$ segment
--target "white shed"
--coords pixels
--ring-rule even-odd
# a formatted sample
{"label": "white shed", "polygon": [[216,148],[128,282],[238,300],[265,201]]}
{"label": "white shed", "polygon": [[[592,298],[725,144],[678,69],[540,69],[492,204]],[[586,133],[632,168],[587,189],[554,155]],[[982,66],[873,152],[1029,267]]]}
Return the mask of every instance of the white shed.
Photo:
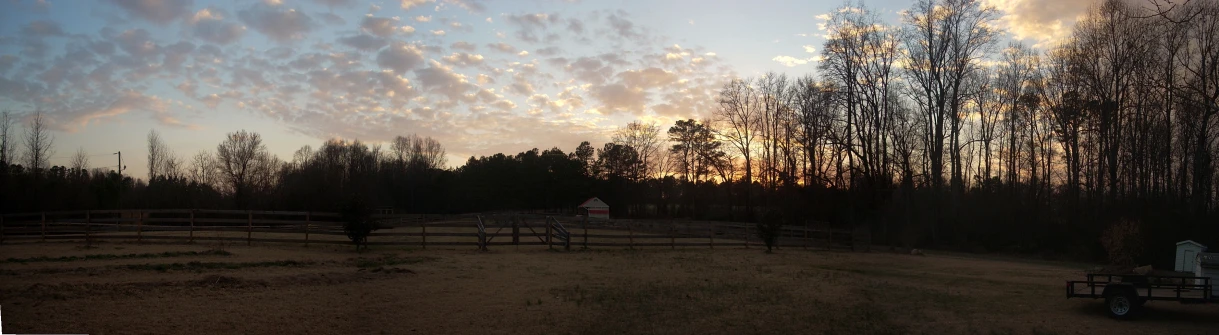
{"label": "white shed", "polygon": [[589,219],[609,219],[609,205],[598,198],[594,197],[587,200],[577,207],[587,214]]}
{"label": "white shed", "polygon": [[1207,250],[1206,246],[1191,240],[1187,240],[1176,243],[1176,259],[1174,267],[1174,271],[1181,272],[1193,272],[1196,267],[1196,263],[1197,256]]}
{"label": "white shed", "polygon": [[[1212,297],[1219,297],[1219,253],[1204,253],[1198,253],[1195,259],[1195,266],[1194,275],[1197,277],[1210,277]],[[1200,279],[1198,284],[1202,284]]]}

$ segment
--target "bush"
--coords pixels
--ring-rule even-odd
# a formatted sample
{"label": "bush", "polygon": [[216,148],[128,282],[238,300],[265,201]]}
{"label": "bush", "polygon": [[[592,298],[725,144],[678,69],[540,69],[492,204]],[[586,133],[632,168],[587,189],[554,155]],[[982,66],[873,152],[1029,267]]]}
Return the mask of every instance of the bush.
{"label": "bush", "polygon": [[1112,265],[1129,266],[1134,266],[1137,258],[1141,256],[1144,248],[1143,242],[1143,238],[1139,221],[1123,219],[1105,229],[1102,233],[1100,240],[1108,255],[1109,260]]}
{"label": "bush", "polygon": [[760,222],[756,224],[758,235],[766,245],[768,253],[772,251],[779,237],[783,223],[783,216],[781,212],[777,210],[770,210],[765,214]]}
{"label": "bush", "polygon": [[357,251],[361,250],[361,247],[367,248],[366,244],[367,238],[376,227],[371,217],[370,211],[364,201],[358,197],[353,197],[344,207],[341,213],[344,223],[344,230],[349,239],[356,245]]}

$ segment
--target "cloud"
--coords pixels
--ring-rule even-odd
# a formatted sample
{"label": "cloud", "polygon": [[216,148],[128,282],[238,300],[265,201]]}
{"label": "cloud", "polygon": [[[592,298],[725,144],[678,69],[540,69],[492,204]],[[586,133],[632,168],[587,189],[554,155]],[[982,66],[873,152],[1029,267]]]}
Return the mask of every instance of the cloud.
{"label": "cloud", "polygon": [[446,3],[455,5],[460,8],[464,9],[472,13],[481,13],[485,10],[485,6],[478,0],[445,0]]}
{"label": "cloud", "polygon": [[382,37],[387,37],[393,35],[396,30],[395,24],[397,20],[390,18],[366,16],[361,21],[360,26],[363,31]]}
{"label": "cloud", "polygon": [[550,47],[546,47],[541,49],[535,50],[535,53],[541,56],[553,56],[558,55],[561,51],[562,50],[557,47],[552,46]]}
{"label": "cloud", "polygon": [[419,22],[429,22],[433,19],[432,18],[429,14],[429,16],[424,16],[420,15],[413,18],[414,21]]}
{"label": "cloud", "polygon": [[481,73],[477,75],[477,81],[480,85],[484,85],[491,84],[495,83],[495,79],[485,74]]}
{"label": "cloud", "polygon": [[647,94],[642,88],[636,87],[629,87],[621,82],[612,84],[593,86],[590,90],[590,94],[602,103],[605,108],[610,112],[624,112],[641,113],[644,111],[647,100]]}
{"label": "cloud", "polygon": [[358,2],[355,0],[313,0],[314,2],[330,7],[334,7],[349,6]]}
{"label": "cloud", "polygon": [[506,92],[517,94],[523,96],[529,96],[534,94],[535,90],[532,84],[525,80],[521,77],[517,76],[512,84],[509,85]]}
{"label": "cloud", "polygon": [[509,100],[500,100],[490,104],[494,107],[498,108],[498,109],[507,111],[515,109],[517,107],[516,103]]}
{"label": "cloud", "polygon": [[432,2],[432,0],[400,0],[400,8],[403,10],[410,10],[417,7],[422,5],[428,2]]}
{"label": "cloud", "polygon": [[343,37],[338,39],[339,43],[356,49],[362,51],[377,51],[389,43],[383,38],[365,34],[359,34],[353,36]]}
{"label": "cloud", "polygon": [[475,52],[477,47],[474,44],[462,41],[451,43],[450,47],[451,49],[469,52]]}
{"label": "cloud", "polygon": [[620,10],[617,12],[609,15],[607,19],[613,32],[617,35],[622,38],[633,40],[640,40],[644,38],[643,34],[639,32],[633,22],[626,18],[628,14],[624,11]]}
{"label": "cloud", "polygon": [[277,41],[287,41],[301,39],[315,27],[313,20],[307,14],[293,9],[268,6],[260,3],[238,12],[239,19],[248,26],[261,33]]}
{"label": "cloud", "polygon": [[170,23],[189,14],[192,6],[192,0],[109,0],[110,3],[119,7],[130,16],[145,20],[160,25],[165,25]]}
{"label": "cloud", "polygon": [[1000,19],[1000,26],[1008,31],[1017,40],[1032,40],[1039,45],[1063,40],[1071,34],[1074,25],[1078,18],[1086,13],[1089,7],[1093,5],[1092,1],[1023,0],[983,0],[984,3],[993,6],[1004,14]]}
{"label": "cloud", "polygon": [[464,75],[455,72],[450,68],[445,66],[434,60],[431,60],[428,67],[415,70],[416,76],[422,87],[431,93],[446,97],[451,101],[463,99],[466,92],[473,90],[475,87],[466,80]]}
{"label": "cloud", "polygon": [[232,43],[240,39],[246,28],[234,22],[225,21],[224,17],[227,15],[222,9],[206,8],[198,11],[188,22],[191,35],[202,40],[213,43],[222,45]]}
{"label": "cloud", "polygon": [[660,68],[655,67],[652,67],[641,70],[630,70],[622,72],[618,75],[626,85],[634,87],[649,88],[659,87],[671,84],[675,82],[679,79],[677,75]]}
{"label": "cloud", "polygon": [[432,30],[431,33],[436,36],[442,36],[446,35],[446,32],[443,30]]}
{"label": "cloud", "polygon": [[772,60],[780,63],[788,67],[793,67],[807,64],[815,60],[815,58],[802,59],[783,55],[772,58]]}
{"label": "cloud", "polygon": [[582,82],[594,84],[598,85],[604,83],[612,75],[614,71],[613,67],[597,57],[581,57],[564,66],[564,70],[574,75],[574,78]]}
{"label": "cloud", "polygon": [[487,44],[487,47],[501,52],[508,53],[516,53],[516,48],[508,44],[499,42],[492,44]]}
{"label": "cloud", "polygon": [[[515,36],[519,39],[523,41],[535,43],[542,40],[539,35],[545,34],[551,25],[558,24],[561,20],[558,13],[534,13],[536,14],[503,15],[509,23],[517,28]],[[576,29],[583,31],[582,24],[576,23]],[[558,38],[546,38],[551,41]]]}
{"label": "cloud", "polygon": [[[673,39],[656,35],[621,11],[522,13],[502,14],[492,21],[509,27],[478,26],[463,10],[475,11],[486,2],[407,1],[414,14],[369,14],[363,2],[347,0],[315,0],[335,8],[326,14],[315,2],[252,3],[192,9],[178,21],[181,32],[115,23],[109,28],[61,24],[79,35],[28,42],[19,38],[0,39],[13,50],[0,56],[0,101],[12,101],[16,109],[40,104],[73,127],[131,119],[133,114],[167,126],[187,126],[202,110],[222,118],[249,112],[282,124],[289,131],[316,137],[337,136],[381,140],[403,133],[427,134],[441,140],[453,153],[485,154],[497,151],[518,151],[534,146],[574,147],[581,140],[605,138],[605,130],[629,118],[670,120],[704,116],[714,108],[717,89],[735,73],[712,52],[698,47],[672,45]],[[323,15],[337,14],[348,23],[338,26],[325,25]],[[246,27],[271,40],[296,42],[268,45],[262,37],[245,38]],[[519,31],[528,28],[535,45],[523,45]],[[429,21],[411,28],[417,15]],[[128,91],[141,95],[118,102]],[[456,30],[465,41],[450,39]],[[410,38],[417,28],[425,36]],[[443,28],[446,36],[432,36]],[[30,25],[23,21],[17,30]]]}
{"label": "cloud", "polygon": [[378,53],[376,61],[379,66],[384,69],[390,69],[400,75],[409,71],[417,67],[422,64],[424,60],[421,51],[416,45],[399,42],[395,42],[394,44]]}
{"label": "cloud", "polygon": [[22,28],[22,34],[30,36],[44,37],[53,36],[64,36],[65,34],[61,27],[55,22],[43,20],[37,20],[31,22]]}
{"label": "cloud", "polygon": [[347,21],[341,17],[333,13],[329,12],[318,12],[317,14],[322,20],[324,22],[331,25],[339,26],[346,25]]}
{"label": "cloud", "polygon": [[449,56],[441,57],[447,63],[459,66],[465,67],[477,65],[481,65],[485,59],[482,55],[466,53],[454,53]]}
{"label": "cloud", "polygon": [[139,59],[147,59],[159,55],[159,47],[155,42],[151,40],[150,34],[144,29],[135,29],[125,31],[116,37],[114,41],[118,46],[122,50],[128,54]]}

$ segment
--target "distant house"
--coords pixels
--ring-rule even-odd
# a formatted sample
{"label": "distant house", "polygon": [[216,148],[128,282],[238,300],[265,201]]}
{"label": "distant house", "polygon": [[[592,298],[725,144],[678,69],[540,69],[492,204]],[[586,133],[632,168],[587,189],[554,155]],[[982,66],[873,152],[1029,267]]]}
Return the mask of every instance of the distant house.
{"label": "distant house", "polygon": [[1187,240],[1176,243],[1176,259],[1174,267],[1174,271],[1181,272],[1193,272],[1195,269],[1195,262],[1198,254],[1204,253],[1207,249],[1206,246],[1191,240]]}
{"label": "distant house", "polygon": [[587,215],[588,218],[593,219],[609,219],[609,205],[598,198],[594,197],[587,200],[578,206],[578,212]]}

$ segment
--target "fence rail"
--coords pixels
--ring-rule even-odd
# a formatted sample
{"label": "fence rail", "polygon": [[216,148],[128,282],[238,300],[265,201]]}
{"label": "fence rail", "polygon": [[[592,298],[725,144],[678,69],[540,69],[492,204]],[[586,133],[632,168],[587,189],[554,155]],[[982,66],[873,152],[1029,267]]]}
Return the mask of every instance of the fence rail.
{"label": "fence rail", "polygon": [[[473,247],[484,250],[491,246],[522,245],[556,247],[609,247],[632,248],[655,247],[764,247],[753,224],[728,222],[660,220],[630,220],[592,221],[578,217],[559,217],[523,214],[491,214],[469,216],[374,215],[379,229],[369,235],[368,245],[440,246]],[[177,210],[112,210],[22,213],[0,215],[0,242],[63,240],[149,240],[265,243],[343,244],[348,243],[339,214],[326,212],[203,210],[181,209]],[[776,245],[781,248],[866,249],[871,242],[867,231],[817,228],[813,225],[783,226]]]}

